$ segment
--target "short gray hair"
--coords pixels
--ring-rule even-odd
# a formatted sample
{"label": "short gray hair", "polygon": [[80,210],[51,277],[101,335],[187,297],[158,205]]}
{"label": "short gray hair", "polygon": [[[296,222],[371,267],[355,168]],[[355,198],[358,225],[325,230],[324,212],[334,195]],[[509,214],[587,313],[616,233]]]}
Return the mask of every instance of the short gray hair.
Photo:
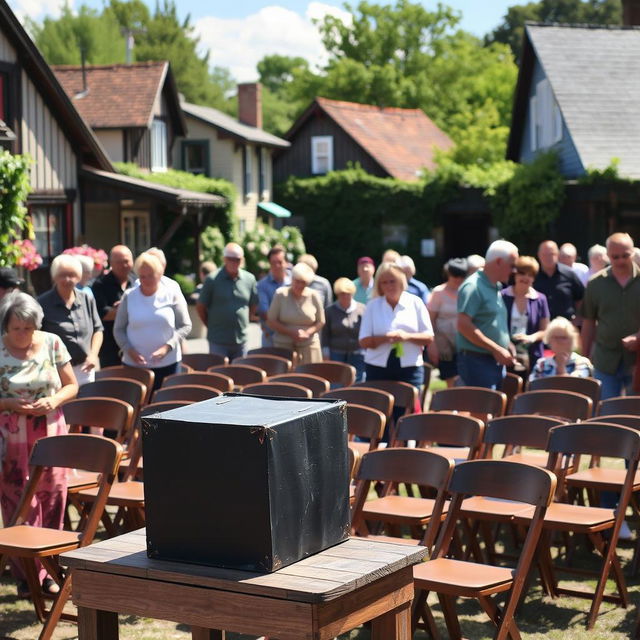
{"label": "short gray hair", "polygon": [[608,261],[607,251],[606,247],[600,244],[596,244],[589,248],[588,253],[588,258],[590,259],[594,257],[594,256],[598,256],[607,260]]}
{"label": "short gray hair", "polygon": [[43,315],[43,310],[39,303],[31,296],[23,292],[14,291],[4,297],[0,302],[0,329],[3,335],[6,333],[8,323],[11,317],[15,317],[23,321],[32,323],[35,329],[40,329],[42,325]]}
{"label": "short gray hair", "polygon": [[80,254],[75,256],[77,260],[81,263],[83,273],[92,273],[95,266],[95,261],[89,256]]}
{"label": "short gray hair", "polygon": [[294,266],[291,272],[292,279],[304,281],[308,285],[314,280],[315,274],[312,268],[307,264],[303,262],[300,262]]}
{"label": "short gray hair", "polygon": [[514,254],[518,254],[518,247],[514,244],[508,241],[502,239],[492,242],[487,251],[485,257],[485,261],[488,263],[500,259],[507,259]]}
{"label": "short gray hair", "polygon": [[76,256],[68,254],[60,254],[53,259],[50,266],[50,271],[51,277],[54,281],[60,269],[66,268],[70,268],[75,271],[79,278],[82,278],[83,272],[82,263]]}

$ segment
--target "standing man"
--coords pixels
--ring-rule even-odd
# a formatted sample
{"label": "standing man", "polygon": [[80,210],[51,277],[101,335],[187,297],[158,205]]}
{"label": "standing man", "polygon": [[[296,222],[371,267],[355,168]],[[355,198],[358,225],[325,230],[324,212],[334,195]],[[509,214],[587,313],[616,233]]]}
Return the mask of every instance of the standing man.
{"label": "standing man", "polygon": [[303,263],[310,267],[314,273],[314,277],[312,281],[308,286],[319,295],[323,309],[333,303],[333,290],[329,281],[325,277],[317,275],[318,265],[317,259],[312,254],[302,254],[298,259],[297,263]]}
{"label": "standing man", "polygon": [[559,262],[571,268],[578,277],[583,285],[586,286],[588,278],[589,267],[585,264],[577,262],[577,248],[571,243],[563,243],[559,249]]}
{"label": "standing man", "polygon": [[572,321],[575,317],[578,304],[582,299],[584,294],[584,286],[578,277],[571,268],[559,262],[559,250],[556,242],[549,240],[541,242],[538,251],[538,257],[541,267],[532,286],[547,297],[551,320],[560,315]]}
{"label": "standing man", "polygon": [[418,297],[427,305],[430,292],[426,284],[415,277],[416,270],[414,261],[409,255],[403,255],[398,262],[407,277],[407,291],[412,294]]}
{"label": "standing man", "polygon": [[581,334],[584,355],[591,357],[595,370],[594,376],[601,381],[601,398],[605,399],[621,395],[623,389],[629,394],[631,390],[632,374],[638,342],[637,334],[640,328],[640,269],[632,260],[634,243],[627,233],[615,233],[606,240],[607,254],[611,262],[610,266],[594,275],[588,283],[582,308],[583,323]]}
{"label": "standing man", "polygon": [[507,319],[507,311],[500,291],[502,282],[508,281],[518,257],[518,248],[513,244],[504,240],[497,240],[490,245],[485,256],[485,266],[467,278],[459,288],[457,305],[458,315],[458,332],[456,340],[458,372],[465,385],[499,389],[506,373],[505,366],[514,364],[515,360],[510,349],[510,338]]}
{"label": "standing man", "polygon": [[267,257],[270,265],[270,271],[257,283],[258,301],[258,312],[262,329],[262,347],[273,347],[273,331],[266,326],[266,317],[274,295],[276,290],[280,287],[291,285],[291,277],[287,270],[288,263],[287,262],[285,248],[281,245],[274,245],[269,252]]}
{"label": "standing man", "polygon": [[98,313],[104,328],[102,345],[99,354],[101,368],[121,364],[120,351],[113,336],[113,327],[118,306],[125,291],[134,285],[135,279],[132,273],[133,265],[133,257],[129,248],[123,245],[116,245],[111,250],[109,256],[110,269],[107,273],[96,278],[92,286]]}
{"label": "standing man", "polygon": [[356,291],[353,297],[355,301],[366,305],[373,294],[375,266],[373,259],[367,256],[363,256],[357,260],[357,269],[358,277],[352,281],[356,287]]}
{"label": "standing man", "polygon": [[233,242],[226,245],[223,252],[223,265],[213,277],[209,276],[204,282],[196,308],[199,316],[208,329],[207,336],[211,353],[228,357],[230,362],[237,357],[246,356],[248,324],[255,315],[258,304],[258,295],[255,277],[249,272],[239,267],[245,254],[241,246]]}
{"label": "standing man", "polygon": [[23,282],[17,275],[14,269],[7,267],[0,267],[0,300],[6,295],[19,288]]}

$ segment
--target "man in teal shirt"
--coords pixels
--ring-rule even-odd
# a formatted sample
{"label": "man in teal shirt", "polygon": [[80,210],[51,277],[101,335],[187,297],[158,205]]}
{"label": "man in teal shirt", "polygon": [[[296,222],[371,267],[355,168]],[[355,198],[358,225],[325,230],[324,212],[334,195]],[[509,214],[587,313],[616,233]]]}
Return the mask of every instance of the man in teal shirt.
{"label": "man in teal shirt", "polygon": [[255,315],[258,303],[256,280],[252,274],[240,267],[244,254],[242,247],[235,243],[229,243],[224,248],[223,257],[224,261],[223,266],[214,276],[208,276],[203,285],[196,308],[199,316],[208,329],[207,336],[211,353],[228,357],[230,361],[237,357],[246,355],[248,326],[251,319],[256,319]]}
{"label": "man in teal shirt", "polygon": [[363,256],[357,260],[357,267],[358,277],[352,281],[356,287],[356,291],[353,297],[355,301],[366,305],[372,295],[374,284],[375,265],[373,259],[367,256]]}
{"label": "man in teal shirt", "polygon": [[507,320],[507,311],[500,292],[500,283],[508,281],[518,257],[518,248],[511,243],[501,239],[492,243],[487,251],[485,259],[485,267],[468,277],[459,288],[458,297],[458,332],[456,340],[458,371],[464,385],[499,389],[505,374],[505,366],[513,364],[514,359],[510,349],[510,339]]}

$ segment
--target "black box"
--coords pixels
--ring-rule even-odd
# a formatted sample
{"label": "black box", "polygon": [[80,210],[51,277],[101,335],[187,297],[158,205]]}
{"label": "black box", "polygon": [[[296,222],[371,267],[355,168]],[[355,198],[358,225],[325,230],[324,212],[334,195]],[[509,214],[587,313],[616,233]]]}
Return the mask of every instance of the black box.
{"label": "black box", "polygon": [[142,421],[147,548],[149,558],[171,560],[270,573],[345,540],[349,533],[349,479],[347,445],[346,405],[343,401],[271,398],[237,394],[226,394],[216,398],[146,417]]}

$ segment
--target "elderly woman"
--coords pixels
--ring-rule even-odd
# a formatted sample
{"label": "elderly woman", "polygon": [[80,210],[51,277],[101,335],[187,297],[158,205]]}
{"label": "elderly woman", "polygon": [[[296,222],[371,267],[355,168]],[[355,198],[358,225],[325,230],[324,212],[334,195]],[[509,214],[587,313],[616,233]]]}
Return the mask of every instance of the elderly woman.
{"label": "elderly woman", "polygon": [[75,255],[61,254],[52,261],[50,269],[53,285],[52,289],[39,296],[38,301],[42,308],[44,315],[42,326],[43,330],[58,335],[69,352],[75,377],[80,385],[93,381],[95,377],[95,369],[100,361],[98,356],[103,340],[103,326],[98,314],[95,299],[77,288],[83,273],[81,262]]}
{"label": "elderly woman", "polygon": [[309,287],[314,278],[314,271],[304,263],[297,263],[291,271],[291,285],[280,288],[276,290],[267,314],[266,325],[275,332],[273,338],[274,346],[295,350],[298,356],[298,363],[303,364],[322,361],[322,354],[320,344],[319,333],[325,323],[325,314],[319,295]]}
{"label": "elderly woman", "polygon": [[523,368],[523,372],[526,376],[538,359],[542,357],[544,348],[542,340],[546,329],[549,323],[550,314],[546,296],[533,288],[533,283],[539,270],[539,265],[535,258],[528,256],[520,256],[515,263],[514,285],[508,287],[501,292],[507,309],[508,323],[510,330],[511,340],[516,349],[516,357]]}
{"label": "elderly woman", "polygon": [[530,380],[557,375],[566,375],[580,377],[589,377],[593,375],[593,367],[589,359],[576,353],[578,337],[577,330],[570,321],[562,317],[557,317],[549,323],[544,335],[544,340],[550,347],[553,352],[553,356],[542,357],[537,360],[529,377]]}
{"label": "elderly woman", "polygon": [[[28,478],[30,453],[35,442],[40,438],[68,433],[60,405],[76,395],[78,388],[73,372],[70,355],[59,336],[41,330],[43,314],[41,307],[30,295],[20,292],[7,295],[0,303],[0,328],[3,334],[0,355],[0,501],[4,525],[11,521]],[[66,475],[64,469],[50,468],[45,471],[27,524],[56,529],[62,528],[66,495]],[[12,564],[14,574],[18,580],[18,596],[29,596],[26,578],[20,565]],[[53,594],[60,590],[44,569],[40,567],[39,578],[45,592]]]}
{"label": "elderly woman", "polygon": [[123,354],[122,362],[129,366],[149,368],[155,373],[154,389],[159,388],[165,377],[176,372],[181,359],[181,342],[192,330],[185,298],[176,287],[166,285],[162,280],[164,268],[158,257],[149,253],[143,253],[136,259],[134,268],[139,278],[139,285],[127,290],[122,298],[116,314],[114,326],[114,337]]}
{"label": "elderly woman", "polygon": [[365,306],[361,303],[354,300],[356,286],[350,279],[342,277],[336,280],[333,289],[337,301],[325,308],[326,322],[322,331],[322,340],[323,352],[332,360],[343,362],[353,365],[356,370],[356,382],[364,380],[364,352],[358,341],[361,321]]}
{"label": "elderly woman", "polygon": [[406,291],[407,283],[405,272],[396,264],[383,262],[376,273],[374,287],[374,298],[367,304],[362,320],[359,337],[360,344],[365,350],[366,380],[397,380],[411,383],[419,389],[424,380],[422,351],[424,347],[429,345],[433,339],[433,330],[427,309],[422,300]]}
{"label": "elderly woman", "polygon": [[80,262],[82,269],[82,277],[77,285],[77,289],[85,293],[89,296],[93,298],[94,296],[91,286],[93,279],[93,274],[95,267],[95,262],[90,256],[80,254],[75,256]]}

